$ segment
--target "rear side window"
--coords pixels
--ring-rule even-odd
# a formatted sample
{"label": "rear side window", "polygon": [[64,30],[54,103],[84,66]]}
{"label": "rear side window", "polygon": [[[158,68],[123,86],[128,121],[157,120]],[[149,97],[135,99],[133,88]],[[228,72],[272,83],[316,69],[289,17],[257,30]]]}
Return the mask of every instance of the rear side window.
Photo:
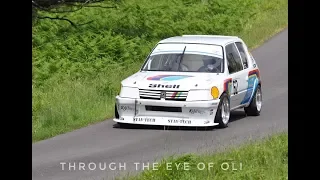
{"label": "rear side window", "polygon": [[236,42],[236,45],[240,53],[240,54],[245,70],[248,66],[248,58],[245,52],[243,44],[240,42]]}
{"label": "rear side window", "polygon": [[239,71],[243,70],[243,66],[241,60],[240,55],[237,49],[235,44],[233,43],[228,45],[227,45],[225,49],[226,49],[226,54],[228,66],[229,72],[230,74],[235,73]]}

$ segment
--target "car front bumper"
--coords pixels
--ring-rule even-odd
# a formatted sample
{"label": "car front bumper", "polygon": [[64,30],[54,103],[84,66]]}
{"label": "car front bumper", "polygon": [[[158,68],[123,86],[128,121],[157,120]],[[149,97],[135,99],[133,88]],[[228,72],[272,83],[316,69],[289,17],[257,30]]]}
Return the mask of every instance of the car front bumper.
{"label": "car front bumper", "polygon": [[116,95],[116,102],[119,118],[112,119],[116,122],[132,124],[152,125],[175,126],[214,126],[219,124],[214,122],[215,115],[219,104],[219,99],[215,100],[205,101],[176,101],[160,100],[140,99],[122,98]]}

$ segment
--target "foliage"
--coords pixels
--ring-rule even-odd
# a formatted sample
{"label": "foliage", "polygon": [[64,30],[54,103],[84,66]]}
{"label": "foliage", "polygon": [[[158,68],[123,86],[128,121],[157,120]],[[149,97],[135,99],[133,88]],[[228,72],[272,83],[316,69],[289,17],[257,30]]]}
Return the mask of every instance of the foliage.
{"label": "foliage", "polygon": [[214,180],[236,180],[260,179],[269,180],[288,180],[288,133],[281,133],[269,137],[261,141],[244,145],[222,153],[214,154],[199,155],[189,154],[177,157],[175,156],[162,160],[157,169],[153,169],[151,164],[150,166],[150,170],[145,169],[143,172],[135,176],[127,176],[116,178],[119,180],[121,179],[125,180],[147,180],[151,179],[156,180],[176,180],[180,179],[201,180],[207,179]]}

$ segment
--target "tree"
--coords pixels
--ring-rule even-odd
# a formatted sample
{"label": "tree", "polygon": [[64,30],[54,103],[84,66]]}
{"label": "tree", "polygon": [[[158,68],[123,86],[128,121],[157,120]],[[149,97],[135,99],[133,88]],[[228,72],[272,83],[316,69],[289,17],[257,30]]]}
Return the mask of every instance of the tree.
{"label": "tree", "polygon": [[[32,0],[32,21],[34,22],[39,19],[40,19],[63,20],[68,22],[73,26],[77,26],[87,24],[92,22],[92,21],[81,24],[77,24],[70,20],[64,16],[60,16],[59,14],[71,13],[77,11],[81,10],[83,8],[93,7],[104,8],[117,8],[116,3],[120,3],[120,0]],[[55,17],[51,16],[39,16],[39,11],[48,12],[46,13],[52,14],[56,14],[56,16]],[[103,2],[105,2],[108,1],[112,3],[112,6],[104,6],[100,5],[102,1]]]}

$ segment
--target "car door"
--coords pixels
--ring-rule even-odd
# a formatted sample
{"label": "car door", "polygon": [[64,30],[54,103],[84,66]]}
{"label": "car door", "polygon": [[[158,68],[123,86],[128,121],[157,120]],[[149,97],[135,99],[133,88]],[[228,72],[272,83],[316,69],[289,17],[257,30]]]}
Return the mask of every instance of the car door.
{"label": "car door", "polygon": [[241,56],[239,51],[234,41],[233,43],[227,44],[225,48],[226,55],[229,74],[229,78],[233,79],[232,80],[232,90],[230,94],[230,108],[232,109],[236,108],[241,105],[241,103],[243,100],[245,96],[247,89],[247,79],[248,75],[247,68],[245,68],[242,62]]}
{"label": "car door", "polygon": [[252,71],[252,67],[249,67],[249,63],[248,62],[249,58],[247,48],[243,42],[239,41],[238,40],[235,44],[240,55],[242,66],[243,64],[243,68],[240,79],[244,79],[241,82],[241,88],[240,88],[242,93],[240,94],[239,95],[240,102],[239,105],[243,105],[243,104],[247,103],[247,96],[246,98],[249,88],[249,73],[251,69]]}
{"label": "car door", "polygon": [[248,49],[246,45],[243,41],[238,41],[240,42],[235,42],[236,45],[241,57],[244,67],[244,71],[246,75],[245,78],[245,83],[242,85],[245,89],[246,87],[246,92],[243,98],[242,96],[241,106],[242,105],[249,103],[250,103],[250,96],[251,98],[254,92],[254,87],[255,81],[257,77],[255,75],[257,72],[259,77],[259,74],[258,67]]}

